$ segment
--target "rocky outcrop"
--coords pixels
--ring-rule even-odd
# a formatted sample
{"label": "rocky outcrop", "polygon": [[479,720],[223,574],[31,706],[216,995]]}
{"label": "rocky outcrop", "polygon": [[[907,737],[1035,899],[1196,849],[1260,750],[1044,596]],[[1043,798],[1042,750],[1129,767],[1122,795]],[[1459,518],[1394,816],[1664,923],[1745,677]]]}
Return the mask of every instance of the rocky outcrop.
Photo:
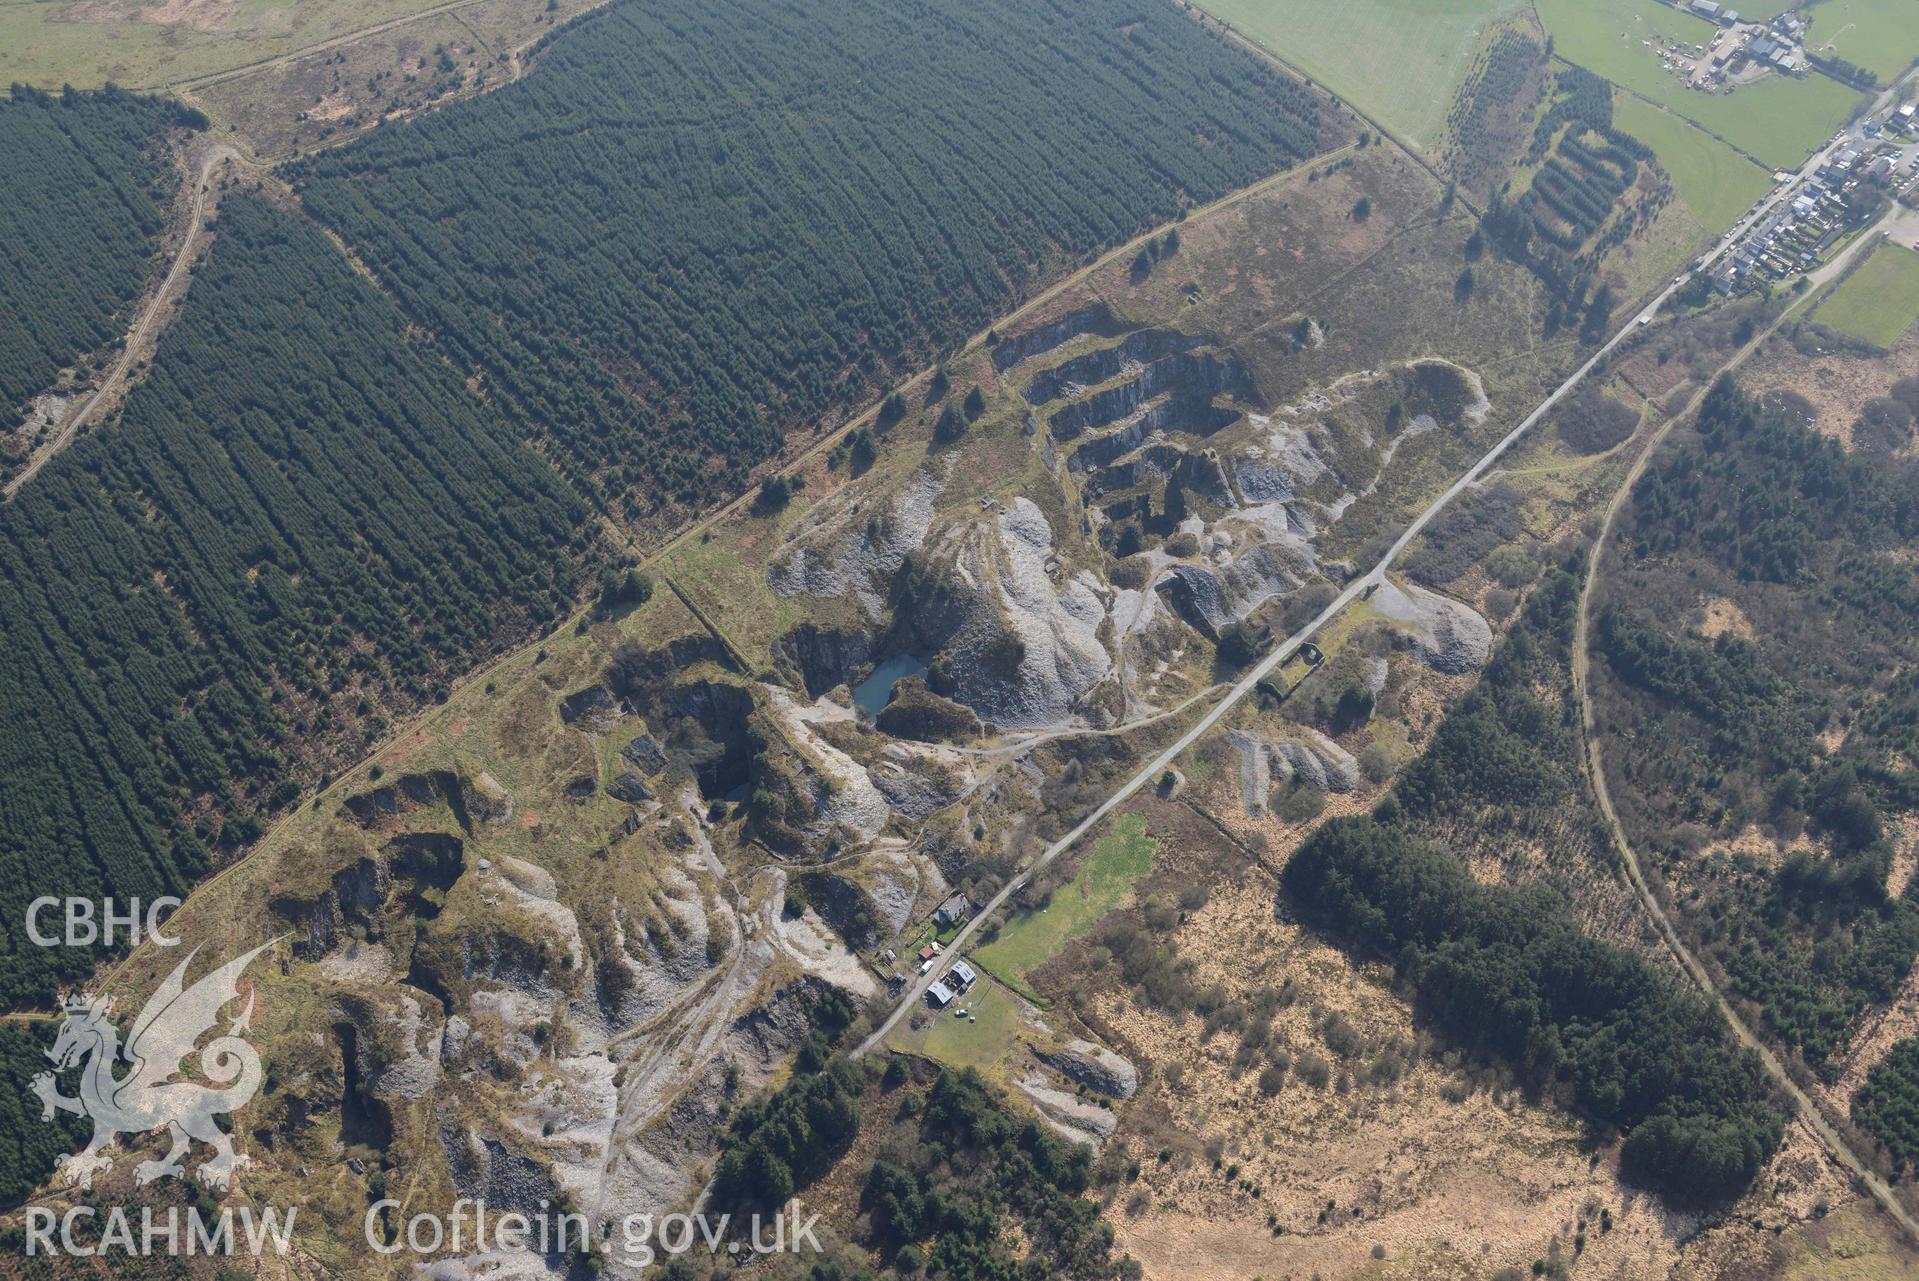
{"label": "rocky outcrop", "polygon": [[656,799],[640,775],[632,771],[624,771],[607,784],[606,790],[608,794],[618,800],[635,805]]}
{"label": "rocky outcrop", "polygon": [[981,732],[979,717],[970,709],[930,691],[920,676],[903,677],[895,684],[888,703],[875,718],[875,727],[893,737],[929,742],[969,741],[978,737]]}
{"label": "rocky outcrop", "polygon": [[274,899],[271,906],[277,914],[305,932],[305,939],[295,944],[295,953],[308,960],[317,960],[336,950],[355,926],[372,938],[381,934],[384,916],[397,893],[410,913],[429,918],[437,912],[420,892],[428,888],[443,890],[451,886],[465,870],[464,845],[458,837],[440,833],[407,833],[393,839],[376,855],[359,858],[332,874],[325,889],[310,898],[288,896]]}
{"label": "rocky outcrop", "polygon": [[1138,1070],[1126,1059],[1107,1048],[1088,1041],[1076,1039],[1059,1049],[1034,1049],[1036,1057],[1066,1078],[1091,1090],[1119,1099],[1131,1099],[1138,1089]]}
{"label": "rocky outcrop", "polygon": [[294,951],[304,959],[317,960],[338,947],[350,923],[368,924],[384,907],[392,883],[384,858],[362,858],[333,874],[327,889],[309,900],[284,898],[273,901],[273,911],[306,932],[305,940],[295,943]]}

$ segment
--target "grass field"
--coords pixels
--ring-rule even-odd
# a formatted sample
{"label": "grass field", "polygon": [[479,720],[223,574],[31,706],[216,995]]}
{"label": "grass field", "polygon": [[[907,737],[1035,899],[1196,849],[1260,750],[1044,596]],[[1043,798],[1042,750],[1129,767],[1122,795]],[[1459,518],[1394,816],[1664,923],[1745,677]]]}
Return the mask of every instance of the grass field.
{"label": "grass field", "polygon": [[1871,71],[1885,84],[1910,67],[1915,56],[1919,56],[1919,0],[1825,0],[1806,10],[1811,26],[1805,43],[1808,50],[1822,53],[1829,44],[1832,54]]}
{"label": "grass field", "polygon": [[1691,90],[1666,71],[1644,41],[1658,35],[1705,45],[1717,29],[1714,25],[1654,0],[1537,0],[1538,14],[1555,41],[1556,53],[1691,120],[1770,167],[1796,167],[1849,116],[1860,94],[1820,75],[1800,79],[1773,75],[1724,95]]}
{"label": "grass field", "polygon": [[1670,111],[1665,111],[1627,93],[1614,94],[1615,125],[1652,148],[1673,182],[1678,194],[1704,228],[1716,232],[1728,226],[1772,185],[1769,173]]}
{"label": "grass field", "polygon": [[1400,137],[1432,155],[1438,153],[1446,135],[1448,110],[1484,33],[1493,21],[1522,7],[1513,0],[1197,0],[1202,8],[1367,112]]}
{"label": "grass field", "polygon": [[1157,840],[1147,835],[1145,817],[1131,814],[1118,817],[1110,831],[1099,839],[1083,859],[1074,880],[1054,894],[1047,909],[1025,914],[1003,926],[992,943],[975,951],[974,959],[1012,986],[1022,988],[1024,975],[1058,954],[1068,942],[1086,932],[1099,919],[1122,903],[1132,885],[1149,871]]}
{"label": "grass field", "polygon": [[991,982],[983,979],[960,1003],[977,1021],[954,1016],[953,1011],[928,1012],[929,1023],[922,1029],[903,1028],[892,1036],[893,1045],[928,1056],[955,1067],[972,1067],[997,1078],[1019,1035],[1022,1024],[1017,1001]]}
{"label": "grass field", "polygon": [[174,0],[164,5],[128,0],[0,0],[0,83],[20,82],[53,91],[66,83],[93,89],[110,80],[126,88],[152,88],[282,55],[356,30],[430,8],[444,0],[201,0]]}
{"label": "grass field", "polygon": [[1883,241],[1857,270],[1817,307],[1813,319],[1838,331],[1882,347],[1891,347],[1919,318],[1919,252]]}

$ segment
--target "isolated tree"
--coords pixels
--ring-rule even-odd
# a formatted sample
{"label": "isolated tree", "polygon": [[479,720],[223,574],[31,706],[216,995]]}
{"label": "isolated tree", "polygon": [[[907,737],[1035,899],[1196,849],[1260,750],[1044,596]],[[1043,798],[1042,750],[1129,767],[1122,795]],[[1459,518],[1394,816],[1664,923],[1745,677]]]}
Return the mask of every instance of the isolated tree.
{"label": "isolated tree", "polygon": [[888,396],[882,404],[877,415],[877,423],[883,431],[902,419],[907,411],[906,401],[900,393],[896,392]]}
{"label": "isolated tree", "polygon": [[1181,243],[1177,228],[1169,229],[1163,239],[1161,255],[1162,259],[1171,257],[1178,253]]}
{"label": "isolated tree", "polygon": [[975,421],[986,412],[987,405],[982,389],[976,384],[969,391],[963,402],[964,411],[968,422]]}
{"label": "isolated tree", "polygon": [[1364,223],[1370,217],[1371,209],[1370,198],[1362,196],[1354,204],[1351,214],[1352,220],[1358,223]]}
{"label": "isolated tree", "polygon": [[1580,333],[1581,342],[1595,344],[1603,340],[1613,308],[1613,297],[1609,286],[1603,284],[1595,292],[1587,307]]}
{"label": "isolated tree", "polygon": [[790,503],[793,486],[786,476],[776,473],[762,482],[757,504],[763,511],[774,512],[782,510]]}
{"label": "isolated tree", "polygon": [[1472,267],[1465,267],[1456,279],[1455,288],[1455,298],[1456,302],[1464,303],[1470,299],[1475,287],[1475,279]]}
{"label": "isolated tree", "polygon": [[602,606],[609,609],[624,604],[643,605],[652,598],[654,583],[650,576],[636,566],[628,565],[610,565],[603,569],[600,576],[600,601]]}
{"label": "isolated tree", "polygon": [[957,439],[965,432],[966,421],[951,402],[942,406],[934,427],[933,438],[936,443],[947,443]]}
{"label": "isolated tree", "polygon": [[1141,247],[1132,263],[1131,271],[1135,280],[1143,280],[1149,275],[1153,264],[1152,259],[1147,248]]}
{"label": "isolated tree", "polygon": [[1258,653],[1259,637],[1257,631],[1247,623],[1235,620],[1221,629],[1216,646],[1219,659],[1230,666],[1242,666],[1252,660]]}
{"label": "isolated tree", "polygon": [[873,434],[863,427],[853,435],[849,447],[849,455],[854,475],[861,474],[871,467],[876,458],[876,446]]}
{"label": "isolated tree", "polygon": [[950,378],[946,367],[942,365],[936,368],[929,382],[927,396],[927,400],[929,404],[937,401],[944,397],[950,385]]}

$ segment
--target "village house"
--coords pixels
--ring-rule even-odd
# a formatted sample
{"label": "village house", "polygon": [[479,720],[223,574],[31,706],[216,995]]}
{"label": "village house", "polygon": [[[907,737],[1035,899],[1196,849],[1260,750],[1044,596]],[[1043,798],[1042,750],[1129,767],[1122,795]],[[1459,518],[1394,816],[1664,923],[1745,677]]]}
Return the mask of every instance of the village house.
{"label": "village house", "polygon": [[959,923],[972,914],[972,906],[966,894],[962,892],[955,892],[939,905],[935,913],[935,921],[938,926],[943,927]]}

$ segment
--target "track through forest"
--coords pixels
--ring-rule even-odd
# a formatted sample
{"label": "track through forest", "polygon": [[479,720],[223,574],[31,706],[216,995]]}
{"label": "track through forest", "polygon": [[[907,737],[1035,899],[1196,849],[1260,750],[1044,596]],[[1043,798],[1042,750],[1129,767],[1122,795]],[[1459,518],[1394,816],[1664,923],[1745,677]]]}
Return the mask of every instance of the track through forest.
{"label": "track through forest", "polygon": [[35,450],[28,464],[0,489],[6,499],[10,499],[75,438],[90,420],[118,393],[140,351],[161,321],[161,313],[178,294],[178,288],[201,241],[214,168],[227,161],[245,163],[240,151],[224,143],[214,145],[205,153],[191,182],[191,200],[180,244],[166,274],[130,328],[119,356],[89,398],[69,416],[55,435]]}
{"label": "track through forest", "polygon": [[1788,1072],[1779,1059],[1736,1012],[1712,976],[1686,944],[1650,884],[1614,806],[1606,776],[1590,680],[1592,606],[1604,553],[1618,516],[1653,457],[1676,426],[1693,419],[1718,376],[1732,372],[1773,335],[1781,324],[1841,273],[1861,247],[1875,243],[1878,224],[1864,231],[1835,259],[1810,277],[1812,284],[1800,297],[1735,353],[1679,413],[1671,416],[1649,437],[1608,504],[1590,555],[1577,611],[1573,647],[1573,683],[1579,707],[1584,767],[1611,841],[1624,863],[1632,886],[1674,960],[1728,1022],[1741,1044],[1755,1051],[1766,1071],[1792,1102],[1798,1114],[1836,1163],[1847,1170],[1915,1241],[1919,1241],[1919,1222],[1899,1201],[1890,1186],[1863,1161]]}

